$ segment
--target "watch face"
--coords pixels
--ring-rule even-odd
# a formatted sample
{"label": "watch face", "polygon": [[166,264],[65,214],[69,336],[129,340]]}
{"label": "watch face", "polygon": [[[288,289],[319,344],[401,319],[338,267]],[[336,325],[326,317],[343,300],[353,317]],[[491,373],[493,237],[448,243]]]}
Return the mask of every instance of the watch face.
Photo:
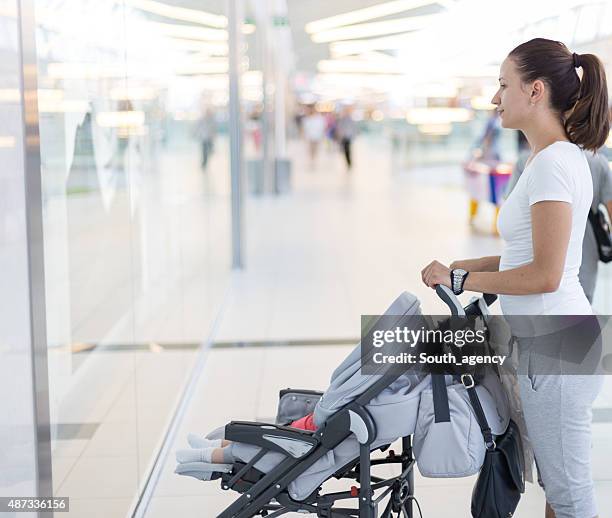
{"label": "watch face", "polygon": [[463,269],[459,268],[452,270],[452,289],[455,295],[459,295],[462,291],[462,287],[463,281],[468,272]]}

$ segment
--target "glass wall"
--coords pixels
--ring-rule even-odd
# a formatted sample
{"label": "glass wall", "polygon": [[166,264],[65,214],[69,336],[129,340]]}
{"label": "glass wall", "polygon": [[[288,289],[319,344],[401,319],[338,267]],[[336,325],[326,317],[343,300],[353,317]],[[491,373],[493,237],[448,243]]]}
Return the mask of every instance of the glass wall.
{"label": "glass wall", "polygon": [[13,0],[0,0],[0,164],[0,292],[0,497],[21,496],[30,496],[36,493],[36,444],[34,420],[34,400],[31,357],[30,301],[28,271],[28,238],[26,232],[26,195],[25,188],[23,116],[21,104],[17,2]]}
{"label": "glass wall", "polygon": [[55,495],[70,496],[73,516],[127,516],[150,471],[172,415],[193,366],[198,347],[207,336],[222,300],[231,264],[228,147],[226,135],[227,37],[223,12],[205,12],[207,2],[198,2],[198,11],[170,2],[39,0],[35,3],[43,193],[52,450]]}

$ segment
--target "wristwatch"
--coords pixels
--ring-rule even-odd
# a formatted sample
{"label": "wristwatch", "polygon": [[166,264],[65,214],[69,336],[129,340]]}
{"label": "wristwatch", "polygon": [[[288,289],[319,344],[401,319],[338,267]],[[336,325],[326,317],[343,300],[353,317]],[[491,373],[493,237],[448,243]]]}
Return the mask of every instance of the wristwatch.
{"label": "wristwatch", "polygon": [[452,270],[450,274],[451,280],[451,289],[455,295],[460,295],[464,291],[463,288],[465,282],[469,274],[469,272],[461,268],[457,268]]}

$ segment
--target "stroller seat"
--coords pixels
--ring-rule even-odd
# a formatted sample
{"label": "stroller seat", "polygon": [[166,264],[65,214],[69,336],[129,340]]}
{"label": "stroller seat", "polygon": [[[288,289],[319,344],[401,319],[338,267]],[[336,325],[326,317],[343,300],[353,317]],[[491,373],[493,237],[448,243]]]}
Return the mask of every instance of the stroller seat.
{"label": "stroller seat", "polygon": [[[234,464],[218,464],[191,463],[180,465],[176,473],[196,476],[207,473],[205,480],[220,479],[222,489],[236,491],[241,495],[220,514],[217,518],[246,518],[256,516],[276,517],[291,512],[312,513],[319,517],[412,518],[414,495],[414,458],[411,437],[415,431],[417,411],[421,393],[431,386],[430,375],[407,368],[403,375],[391,374],[382,369],[378,375],[361,374],[362,352],[360,343],[332,374],[329,388],[325,391],[287,389],[280,392],[278,413],[275,423],[233,421],[209,434],[208,439],[223,438],[233,442]],[[411,316],[420,315],[420,304],[414,295],[404,292],[388,308],[384,315],[394,317],[398,325],[403,325]],[[331,478],[355,480],[358,484],[345,491],[322,494],[322,484]],[[317,431],[307,431],[285,425],[313,411]],[[398,466],[397,475],[385,478],[372,475],[372,466],[390,464]],[[358,508],[339,507],[338,502],[345,500],[358,502]],[[390,445],[401,438],[402,447],[400,454],[388,449]],[[375,449],[385,453],[384,457],[370,458]],[[384,499],[388,499],[380,516],[377,509]]]}

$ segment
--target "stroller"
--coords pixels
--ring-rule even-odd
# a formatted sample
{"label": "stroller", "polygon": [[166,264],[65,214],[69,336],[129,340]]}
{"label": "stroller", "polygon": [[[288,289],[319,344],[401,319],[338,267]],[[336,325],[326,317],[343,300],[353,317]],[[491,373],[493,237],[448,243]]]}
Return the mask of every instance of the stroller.
{"label": "stroller", "polygon": [[[346,517],[377,518],[413,517],[415,461],[411,436],[415,433],[415,423],[408,419],[397,419],[398,415],[416,415],[420,393],[432,385],[430,375],[420,372],[388,373],[383,366],[378,376],[361,374],[361,344],[359,344],[332,374],[331,383],[325,393],[311,390],[281,390],[276,423],[234,421],[208,435],[209,439],[222,438],[235,442],[240,452],[233,464],[220,464],[211,479],[220,479],[222,489],[237,491],[241,495],[216,518],[245,518],[257,516],[277,517],[290,512],[312,513],[319,517],[335,518]],[[488,306],[496,300],[495,294],[473,299],[465,308],[448,288],[439,285],[436,292],[449,307],[453,315],[486,315]],[[419,300],[405,291],[389,307],[384,316],[392,316],[397,325],[404,325],[411,317],[421,314]],[[322,483],[331,478],[355,480],[360,484],[345,491],[322,494]],[[291,422],[313,411],[317,430],[313,432],[286,426]],[[372,467],[385,464],[399,465],[398,475],[387,478],[372,475]],[[197,466],[179,465],[177,473],[197,477]],[[388,449],[397,439],[401,439],[401,454]],[[358,508],[337,506],[343,500],[358,502]],[[371,453],[377,450],[387,453],[385,457],[371,459]],[[395,425],[388,425],[390,415],[395,415]],[[379,515],[379,507],[387,497],[385,508]]]}

